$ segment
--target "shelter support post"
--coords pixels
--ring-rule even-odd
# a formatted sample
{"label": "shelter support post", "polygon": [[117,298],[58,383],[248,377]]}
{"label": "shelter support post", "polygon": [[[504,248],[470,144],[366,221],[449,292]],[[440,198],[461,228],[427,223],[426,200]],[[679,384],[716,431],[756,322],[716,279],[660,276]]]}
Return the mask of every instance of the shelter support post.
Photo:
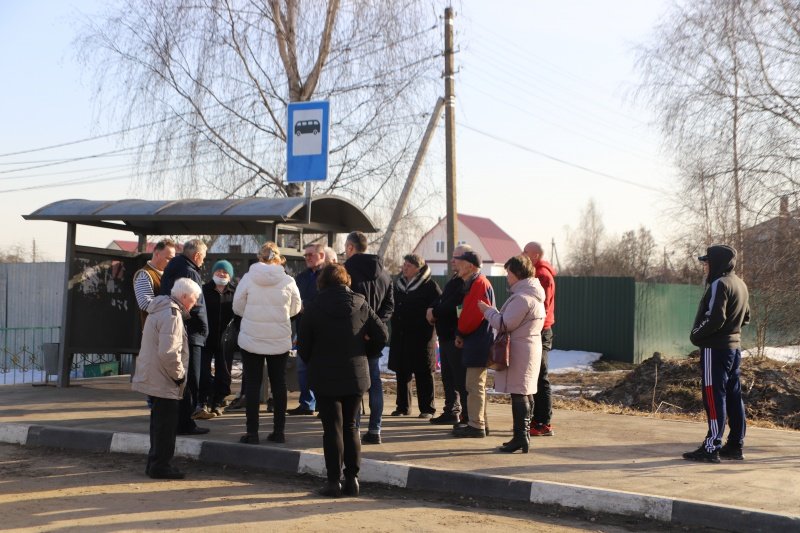
{"label": "shelter support post", "polygon": [[68,325],[70,321],[68,316],[71,302],[71,292],[70,287],[71,267],[73,263],[75,253],[76,231],[76,223],[67,223],[66,241],[65,262],[65,275],[59,350],[59,358],[57,383],[57,387],[61,388],[69,386],[72,361],[72,354],[69,348],[71,341],[69,333]]}
{"label": "shelter support post", "polygon": [[147,248],[147,235],[142,233],[141,233],[139,234],[138,235],[138,240],[137,251],[141,253],[146,252]]}

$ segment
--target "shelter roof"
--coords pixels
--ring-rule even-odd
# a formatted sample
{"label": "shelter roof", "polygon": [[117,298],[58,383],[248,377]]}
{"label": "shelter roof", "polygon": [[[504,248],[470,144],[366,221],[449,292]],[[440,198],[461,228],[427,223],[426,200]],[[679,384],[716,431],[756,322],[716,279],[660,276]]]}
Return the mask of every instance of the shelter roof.
{"label": "shelter roof", "polygon": [[359,208],[344,198],[324,195],[311,198],[311,224],[307,223],[307,199],[303,197],[275,198],[254,198],[211,200],[192,199],[176,200],[149,200],[131,199],[112,201],[103,201],[76,199],[58,201],[47,205],[22,218],[28,220],[49,220],[126,230],[139,234],[155,235],[224,234],[263,234],[276,224],[285,224],[301,227],[308,231],[344,233],[356,230],[367,232],[377,231],[369,217]]}

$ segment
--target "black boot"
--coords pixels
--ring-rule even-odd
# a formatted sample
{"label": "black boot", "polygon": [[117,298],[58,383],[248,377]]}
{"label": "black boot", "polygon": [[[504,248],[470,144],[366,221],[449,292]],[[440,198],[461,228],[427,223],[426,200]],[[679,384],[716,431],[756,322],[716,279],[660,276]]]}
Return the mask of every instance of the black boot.
{"label": "black boot", "polygon": [[345,482],[342,488],[342,492],[344,495],[358,497],[360,492],[360,486],[358,480],[356,476],[351,477],[345,476]]}
{"label": "black boot", "polygon": [[521,449],[523,453],[528,453],[529,449],[529,436],[528,431],[530,420],[530,409],[526,397],[522,395],[512,395],[513,438],[503,446],[498,449],[502,452],[511,453]]}

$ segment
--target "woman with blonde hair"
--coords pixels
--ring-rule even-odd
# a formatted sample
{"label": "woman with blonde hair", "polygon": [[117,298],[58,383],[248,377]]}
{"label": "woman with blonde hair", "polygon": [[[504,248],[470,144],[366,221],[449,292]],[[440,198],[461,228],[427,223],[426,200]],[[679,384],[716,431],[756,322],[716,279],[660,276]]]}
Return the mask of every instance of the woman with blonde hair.
{"label": "woman with blonde hair", "polygon": [[544,302],[544,290],[535,274],[534,268],[526,254],[511,257],[504,265],[511,294],[499,311],[493,307],[479,301],[478,306],[484,317],[496,331],[507,331],[510,339],[510,350],[509,365],[507,369],[495,373],[494,389],[498,392],[510,393],[512,401],[513,437],[500,448],[501,452],[512,453],[518,450],[528,454],[529,446],[529,428],[531,414],[529,400],[529,396],[536,393],[542,353],[541,332],[545,316]]}
{"label": "woman with blonde hair", "polygon": [[269,441],[281,443],[286,442],[284,433],[287,401],[287,390],[285,377],[287,361],[292,344],[291,318],[301,312],[301,298],[294,279],[286,273],[284,268],[285,260],[276,244],[270,241],[262,245],[258,253],[258,261],[252,265],[239,284],[233,300],[233,312],[242,317],[238,341],[242,353],[243,367],[246,384],[246,433],[239,442],[250,444],[259,444],[259,400],[265,360],[274,401],[273,430],[267,437]]}

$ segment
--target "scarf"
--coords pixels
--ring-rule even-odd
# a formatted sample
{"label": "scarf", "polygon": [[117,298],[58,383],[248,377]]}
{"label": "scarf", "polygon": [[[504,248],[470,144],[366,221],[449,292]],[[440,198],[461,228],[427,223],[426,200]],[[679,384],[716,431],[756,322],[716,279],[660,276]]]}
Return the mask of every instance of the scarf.
{"label": "scarf", "polygon": [[398,290],[404,293],[410,293],[417,289],[431,277],[429,266],[425,264],[416,275],[410,280],[406,280],[406,278],[401,275],[396,282],[396,286]]}

